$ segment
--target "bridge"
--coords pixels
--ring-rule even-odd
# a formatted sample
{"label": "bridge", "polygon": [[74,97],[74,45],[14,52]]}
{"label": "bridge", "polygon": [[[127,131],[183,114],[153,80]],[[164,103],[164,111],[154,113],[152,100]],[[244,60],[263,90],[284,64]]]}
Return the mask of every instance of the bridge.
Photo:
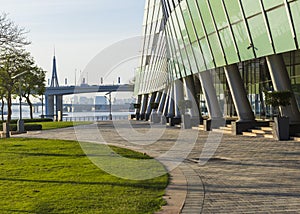
{"label": "bridge", "polygon": [[[115,92],[133,92],[135,86],[127,84],[122,84],[124,85],[96,85],[88,86],[90,85],[75,86],[51,87],[47,87],[45,92],[46,106],[46,116],[51,117],[55,115],[58,117],[58,121],[62,119],[63,111],[63,95],[81,94],[84,93],[94,93],[101,92],[105,93],[106,92],[110,93]],[[56,99],[56,102],[53,100]],[[55,107],[54,102],[56,105]],[[56,113],[55,111],[56,108]]]}
{"label": "bridge", "polygon": [[52,117],[56,116],[58,120],[62,120],[63,110],[63,96],[66,95],[89,93],[106,92],[110,93],[115,92],[134,92],[134,85],[124,84],[102,85],[94,85],[82,84],[79,86],[59,86],[58,81],[56,67],[56,60],[54,55],[53,61],[53,65],[52,76],[50,87],[47,87],[44,96],[45,94],[46,117]]}
{"label": "bridge", "polygon": [[106,92],[132,92],[134,89],[134,85],[124,84],[122,85],[96,85],[88,86],[90,85],[78,86],[73,86],[53,87],[47,87],[45,92],[45,96],[60,95],[65,95],[78,94],[87,93]]}

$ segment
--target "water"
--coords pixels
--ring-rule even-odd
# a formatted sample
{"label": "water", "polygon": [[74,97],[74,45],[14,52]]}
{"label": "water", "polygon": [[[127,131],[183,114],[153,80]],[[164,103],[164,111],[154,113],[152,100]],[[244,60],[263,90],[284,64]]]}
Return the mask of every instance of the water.
{"label": "water", "polygon": [[[71,118],[98,117],[102,117],[104,118],[109,116],[109,112],[94,112],[91,111],[87,112],[63,112],[64,114],[64,119]],[[22,118],[25,119],[30,118],[30,113],[29,106],[27,105],[22,105]],[[19,113],[19,106],[15,105],[13,105],[12,108],[12,119],[18,119],[20,114]],[[126,118],[129,114],[133,114],[133,112],[112,112],[113,117],[119,117]],[[40,118],[42,114],[42,109],[43,108],[39,107],[39,112],[34,112],[33,115],[34,118]],[[7,108],[6,109],[5,107],[4,112],[7,112]],[[44,110],[44,115],[45,113],[45,108]],[[6,119],[6,114],[4,118]]]}

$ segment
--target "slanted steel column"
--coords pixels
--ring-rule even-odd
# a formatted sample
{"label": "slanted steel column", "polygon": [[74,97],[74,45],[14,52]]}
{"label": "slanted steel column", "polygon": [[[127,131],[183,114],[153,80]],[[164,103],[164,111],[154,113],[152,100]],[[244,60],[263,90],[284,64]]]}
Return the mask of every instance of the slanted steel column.
{"label": "slanted steel column", "polygon": [[[267,63],[270,73],[271,78],[273,85],[275,91],[289,91],[293,92],[290,80],[282,55],[272,55],[267,57],[266,56]],[[282,115],[287,116],[289,117],[290,123],[299,123],[300,121],[300,115],[296,101],[294,94],[291,99],[291,104],[288,106],[284,107],[280,107],[280,112],[281,110]]]}
{"label": "slanted steel column", "polygon": [[190,76],[183,78],[184,90],[186,98],[186,99],[191,101],[192,103],[192,108],[188,110],[191,117],[199,117],[199,109],[197,105],[196,96],[195,87],[194,82],[193,75],[190,75]]}
{"label": "slanted steel column", "polygon": [[175,113],[174,112],[174,84],[171,84],[171,87],[169,95],[168,106],[167,105],[168,109],[167,111],[166,114],[167,112],[167,117],[170,118],[174,117]]}
{"label": "slanted steel column", "polygon": [[163,112],[167,97],[168,97],[168,94],[170,89],[166,87],[163,92],[161,96],[160,102],[158,108],[158,114],[162,114]]}
{"label": "slanted steel column", "polygon": [[46,117],[51,117],[51,119],[54,115],[54,96],[52,95],[45,95],[45,99],[46,113]]}
{"label": "slanted steel column", "polygon": [[146,121],[149,120],[150,115],[152,110],[151,104],[155,102],[156,97],[156,93],[158,92],[153,92],[150,97],[150,99],[148,103],[148,106],[147,106],[145,119]]}
{"label": "slanted steel column", "polygon": [[[154,103],[158,103],[159,106],[160,102],[162,95],[163,92],[162,91],[158,91],[156,94],[156,97]],[[155,109],[152,109],[151,114],[158,111],[158,107],[155,111]]]}
{"label": "slanted steel column", "polygon": [[139,104],[141,106],[135,110],[135,116],[136,120],[139,120],[140,118],[140,111],[141,107],[142,95],[138,95],[136,104]]}
{"label": "slanted steel column", "polygon": [[206,103],[207,109],[209,114],[209,118],[212,119],[219,119],[223,117],[217,97],[216,92],[211,74],[209,70],[202,72],[200,72],[199,77],[199,81],[200,79],[202,89]]}
{"label": "slanted steel column", "polygon": [[62,119],[63,115],[63,96],[61,95],[56,95],[56,120],[58,121],[62,121],[63,117]]}
{"label": "slanted steel column", "polygon": [[247,97],[247,94],[243,84],[243,81],[241,77],[240,73],[236,64],[231,64],[233,65],[226,66],[224,69],[225,73],[229,86],[232,96],[233,100],[239,119],[240,122],[247,121],[254,121],[255,119],[254,114],[251,108],[249,101]]}
{"label": "slanted steel column", "polygon": [[183,88],[183,84],[182,80],[175,80],[174,83],[174,96],[175,100],[174,98],[175,109],[175,113],[174,117],[177,118],[181,118],[181,115],[179,107],[180,105],[180,101],[181,103],[184,99]]}
{"label": "slanted steel column", "polygon": [[145,115],[147,106],[148,100],[149,95],[148,94],[144,94],[142,100],[141,108],[140,110],[140,114],[141,120],[145,119]]}

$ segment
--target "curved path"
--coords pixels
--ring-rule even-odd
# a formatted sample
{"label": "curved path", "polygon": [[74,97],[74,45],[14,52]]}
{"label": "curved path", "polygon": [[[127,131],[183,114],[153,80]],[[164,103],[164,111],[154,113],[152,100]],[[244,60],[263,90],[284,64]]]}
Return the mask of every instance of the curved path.
{"label": "curved path", "polygon": [[[256,213],[300,213],[300,142],[287,141],[277,142],[271,139],[224,135],[217,150],[212,158],[205,165],[200,165],[199,159],[201,151],[205,148],[205,143],[208,137],[208,133],[199,131],[197,141],[189,155],[176,169],[171,172],[171,181],[166,193],[165,198],[169,204],[158,213]],[[85,141],[98,142],[104,138],[110,144],[135,150],[146,153],[154,157],[164,153],[172,147],[178,136],[179,128],[167,128],[161,138],[151,145],[147,145],[141,146],[129,143],[125,140],[113,129],[113,125],[109,122],[103,122],[96,125],[83,126],[75,129],[83,131]],[[20,137],[53,138],[58,139],[76,140],[76,136],[73,128],[68,128],[64,129],[38,132],[32,132],[17,136]],[[149,124],[144,122],[134,121],[133,125],[136,130],[141,133],[147,132],[150,128]],[[102,137],[99,137],[95,132],[99,127]]]}

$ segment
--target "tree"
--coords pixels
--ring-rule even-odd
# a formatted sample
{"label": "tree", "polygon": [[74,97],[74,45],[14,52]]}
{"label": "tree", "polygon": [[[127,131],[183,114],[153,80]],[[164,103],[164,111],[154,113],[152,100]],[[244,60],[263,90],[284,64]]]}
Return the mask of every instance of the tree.
{"label": "tree", "polygon": [[33,108],[32,103],[30,99],[31,95],[32,97],[36,97],[44,94],[45,90],[45,76],[46,70],[45,72],[42,68],[35,66],[27,68],[31,72],[29,72],[25,75],[24,76],[22,83],[22,95],[26,100],[30,108],[30,118],[33,119]]}
{"label": "tree", "polygon": [[21,78],[13,78],[17,75],[25,71],[27,71],[28,68],[33,65],[33,61],[29,53],[24,50],[20,49],[3,49],[0,52],[0,88],[6,91],[7,109],[8,109],[7,116],[7,122],[9,123],[11,120],[12,110],[11,105],[12,107],[12,95],[18,93],[18,88],[19,84],[18,84]]}
{"label": "tree", "polygon": [[3,13],[4,14],[0,14],[0,48],[20,48],[24,46],[30,44],[30,42],[26,40],[26,36],[27,32],[25,29],[20,27],[7,17],[7,14]]}
{"label": "tree", "polygon": [[290,105],[291,101],[292,92],[290,91],[272,91],[270,92],[265,92],[266,100],[266,104],[271,106],[276,109],[276,110],[279,114],[279,116],[283,117],[281,109],[278,108],[280,107],[284,107]]}
{"label": "tree", "polygon": [[27,32],[25,29],[18,26],[13,21],[8,18],[7,14],[3,13],[4,14],[0,14],[0,96],[2,104],[2,120],[4,120],[3,110],[4,106],[4,99],[6,98],[7,103],[8,107],[8,115],[7,119],[10,123],[12,110],[11,109],[11,100],[12,94],[15,88],[14,87],[16,80],[12,78],[15,75],[20,71],[17,64],[20,58],[19,53],[25,52],[19,49],[26,45],[30,44],[30,42],[26,40],[26,36]]}
{"label": "tree", "polygon": [[[3,122],[4,120],[4,109],[5,103],[4,101],[5,97],[5,93],[6,94],[4,89],[0,87],[0,93],[1,105],[1,118]],[[0,86],[2,85],[0,82]]]}

